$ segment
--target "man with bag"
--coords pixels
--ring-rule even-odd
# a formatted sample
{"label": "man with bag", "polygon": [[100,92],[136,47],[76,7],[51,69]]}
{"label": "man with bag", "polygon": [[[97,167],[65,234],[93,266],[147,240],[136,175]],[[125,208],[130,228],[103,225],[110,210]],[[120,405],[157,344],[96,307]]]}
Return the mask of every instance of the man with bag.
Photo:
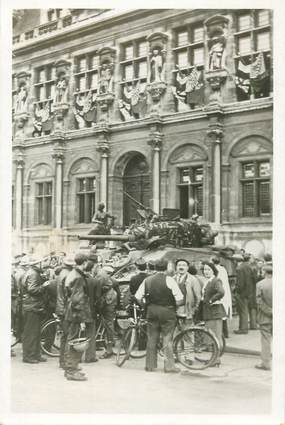
{"label": "man with bag", "polygon": [[86,381],[87,379],[84,373],[79,371],[79,363],[81,359],[82,352],[77,351],[72,344],[72,340],[79,337],[82,333],[86,331],[86,326],[93,321],[92,320],[88,295],[87,279],[84,271],[89,259],[85,254],[79,253],[74,256],[75,268],[67,275],[65,282],[65,287],[69,298],[68,301],[65,315],[65,319],[67,328],[67,342],[65,347],[64,360],[65,376],[67,380],[80,381]]}

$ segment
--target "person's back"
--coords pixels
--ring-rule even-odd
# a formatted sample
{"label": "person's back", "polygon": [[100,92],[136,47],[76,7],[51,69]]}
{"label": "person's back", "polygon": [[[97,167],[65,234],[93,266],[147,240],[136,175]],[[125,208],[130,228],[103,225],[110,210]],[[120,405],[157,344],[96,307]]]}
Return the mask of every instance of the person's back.
{"label": "person's back", "polygon": [[146,278],[145,283],[146,293],[148,297],[148,302],[151,304],[155,304],[163,306],[175,306],[175,300],[173,296],[172,292],[168,287],[166,281],[167,275],[162,272],[158,272],[153,275]]}

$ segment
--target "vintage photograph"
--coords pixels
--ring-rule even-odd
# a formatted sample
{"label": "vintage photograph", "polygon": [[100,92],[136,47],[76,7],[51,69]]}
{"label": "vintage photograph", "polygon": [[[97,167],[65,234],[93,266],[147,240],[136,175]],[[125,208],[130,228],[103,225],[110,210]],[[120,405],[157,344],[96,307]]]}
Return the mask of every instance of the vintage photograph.
{"label": "vintage photograph", "polygon": [[273,108],[273,10],[266,8],[204,9],[90,9],[13,9],[12,78],[12,208],[11,325],[11,413],[16,414],[37,414],[272,415],[272,320]]}

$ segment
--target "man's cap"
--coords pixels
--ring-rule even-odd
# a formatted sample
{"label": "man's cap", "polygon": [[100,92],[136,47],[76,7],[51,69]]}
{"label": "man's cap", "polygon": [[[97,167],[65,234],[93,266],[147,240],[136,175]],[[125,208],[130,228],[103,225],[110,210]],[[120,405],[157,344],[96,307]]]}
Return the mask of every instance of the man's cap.
{"label": "man's cap", "polygon": [[73,266],[75,265],[74,256],[70,255],[68,255],[64,257],[63,260],[63,264],[67,266]]}
{"label": "man's cap", "polygon": [[155,266],[155,262],[151,260],[146,264],[148,264],[148,268],[152,270],[154,270]]}
{"label": "man's cap", "polygon": [[244,257],[244,261],[248,261],[251,257],[251,254],[247,253],[246,253],[242,256]]}
{"label": "man's cap", "polygon": [[88,260],[88,256],[86,254],[82,253],[76,253],[74,257],[74,260],[76,264],[82,264],[83,262]]}
{"label": "man's cap", "polygon": [[155,269],[159,271],[162,271],[167,269],[168,262],[166,262],[168,261],[164,259],[160,259],[156,261],[155,262]]}
{"label": "man's cap", "polygon": [[185,262],[188,266],[188,268],[190,264],[189,261],[183,258],[178,258],[175,262],[175,266],[177,266],[177,265],[180,261]]}

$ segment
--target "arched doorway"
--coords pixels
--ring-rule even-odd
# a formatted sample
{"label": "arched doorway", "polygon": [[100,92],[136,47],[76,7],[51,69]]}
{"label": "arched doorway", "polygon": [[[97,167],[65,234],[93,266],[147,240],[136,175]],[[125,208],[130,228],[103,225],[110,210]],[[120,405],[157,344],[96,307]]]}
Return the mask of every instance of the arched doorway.
{"label": "arched doorway", "polygon": [[[123,179],[123,188],[124,192],[123,205],[123,219],[124,225],[129,225],[132,219],[134,219],[138,217],[137,211],[138,205],[133,201],[129,198],[131,197],[146,207],[149,207],[150,199],[150,178],[149,167],[145,158],[142,154],[136,153],[128,162],[125,168]],[[130,197],[125,194],[126,192]]]}

